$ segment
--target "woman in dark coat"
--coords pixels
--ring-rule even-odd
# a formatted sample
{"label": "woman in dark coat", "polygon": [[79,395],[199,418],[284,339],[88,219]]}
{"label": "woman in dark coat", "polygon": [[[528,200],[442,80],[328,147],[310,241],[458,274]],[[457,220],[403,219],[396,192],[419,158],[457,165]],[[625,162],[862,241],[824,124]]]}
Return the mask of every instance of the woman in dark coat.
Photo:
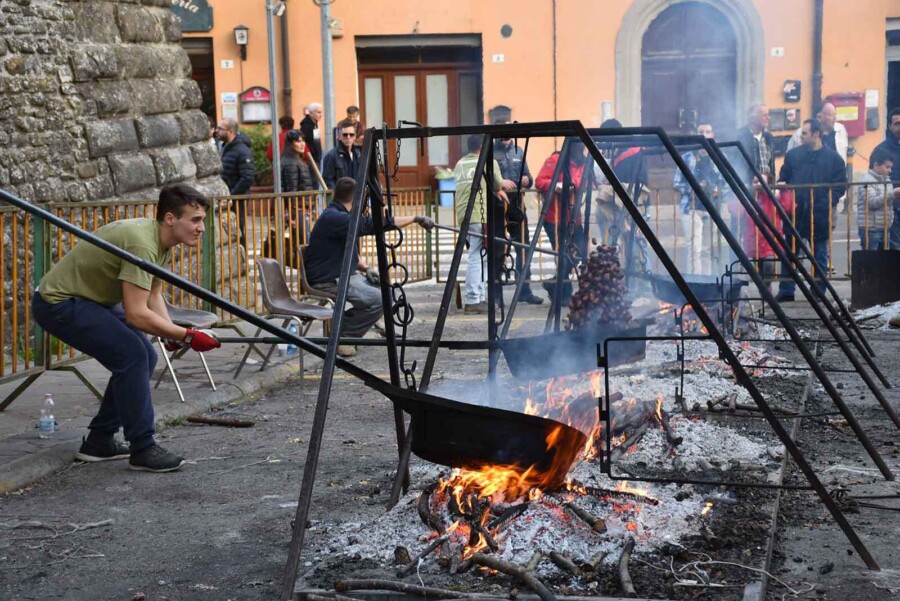
{"label": "woman in dark coat", "polygon": [[[292,130],[286,136],[282,152],[281,173],[282,192],[288,193],[314,190],[310,162],[311,158],[300,131]],[[306,240],[301,234],[300,223],[308,236],[309,228],[309,218],[301,200],[298,209],[294,210],[296,199],[286,197],[283,201],[284,205],[284,252],[285,260],[290,267],[296,267],[296,247]],[[263,256],[276,258],[276,225],[274,221],[268,237],[263,246]]]}

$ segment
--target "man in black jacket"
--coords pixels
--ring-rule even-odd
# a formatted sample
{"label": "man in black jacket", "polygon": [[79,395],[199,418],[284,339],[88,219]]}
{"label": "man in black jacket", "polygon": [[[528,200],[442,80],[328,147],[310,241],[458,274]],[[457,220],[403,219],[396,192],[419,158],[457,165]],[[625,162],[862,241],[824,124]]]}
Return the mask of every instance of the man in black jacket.
{"label": "man in black jacket", "polygon": [[[512,241],[522,243],[530,243],[530,236],[524,199],[520,192],[532,187],[533,179],[525,159],[523,150],[513,143],[511,137],[495,140],[493,152],[501,172],[502,188],[507,194],[509,200],[506,213],[507,230]],[[530,304],[541,304],[544,300],[534,294],[528,281],[530,277],[530,266],[524,266],[526,251],[523,247],[514,248],[516,277],[526,281],[521,290],[521,301]],[[501,125],[510,122],[504,118],[493,122]]]}
{"label": "man in black jacket", "polygon": [[338,145],[326,154],[323,162],[322,177],[328,189],[334,189],[335,182],[343,177],[349,177],[355,181],[359,164],[360,149],[354,145],[356,134],[356,124],[349,120],[344,120],[339,124],[340,138]]}
{"label": "man in black jacket", "polygon": [[[779,182],[800,186],[794,190],[796,207],[795,226],[802,237],[811,243],[816,264],[815,275],[823,276],[829,260],[829,237],[831,230],[831,215],[835,206],[846,191],[846,170],[841,156],[823,144],[821,137],[821,126],[817,120],[810,119],[804,122],[801,132],[802,146],[793,149],[787,153],[779,175]],[[794,301],[795,284],[793,280],[783,278],[779,286],[778,301]],[[834,184],[830,186],[801,187],[805,184]],[[792,245],[792,237],[786,235],[788,245]]]}
{"label": "man in black jacket", "polygon": [[[255,179],[255,171],[252,154],[247,137],[238,131],[238,124],[233,118],[223,118],[216,129],[217,138],[224,143],[221,155],[222,168],[221,177],[228,187],[231,196],[247,194]],[[245,213],[243,200],[234,200],[234,205],[240,230],[240,242],[243,247],[245,240]]]}

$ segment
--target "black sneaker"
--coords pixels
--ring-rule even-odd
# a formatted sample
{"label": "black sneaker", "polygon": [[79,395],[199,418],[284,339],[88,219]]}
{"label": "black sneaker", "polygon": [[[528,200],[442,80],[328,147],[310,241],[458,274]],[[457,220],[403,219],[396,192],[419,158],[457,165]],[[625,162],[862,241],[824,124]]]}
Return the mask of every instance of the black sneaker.
{"label": "black sneaker", "polygon": [[161,446],[155,444],[140,451],[131,454],[129,462],[129,468],[133,470],[159,473],[175,471],[181,468],[185,462],[183,458],[163,449]]}
{"label": "black sneaker", "polygon": [[129,446],[112,438],[105,444],[99,444],[92,442],[84,437],[82,444],[79,450],[75,455],[75,459],[84,462],[99,462],[123,459],[129,457],[130,451]]}
{"label": "black sneaker", "polygon": [[775,298],[776,301],[780,303],[783,302],[794,302],[795,298],[794,294],[782,293],[778,293]]}
{"label": "black sneaker", "polygon": [[544,302],[542,298],[537,296],[533,292],[529,291],[527,292],[523,292],[520,300],[528,304],[539,305]]}

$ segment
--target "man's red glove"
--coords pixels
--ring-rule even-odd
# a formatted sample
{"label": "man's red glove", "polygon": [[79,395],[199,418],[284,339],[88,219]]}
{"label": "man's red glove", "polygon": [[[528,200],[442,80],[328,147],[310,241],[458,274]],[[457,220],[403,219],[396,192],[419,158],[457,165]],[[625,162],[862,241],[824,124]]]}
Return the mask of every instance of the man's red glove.
{"label": "man's red glove", "polygon": [[164,342],[164,348],[169,352],[175,352],[179,350],[184,346],[183,343],[176,340],[166,339]]}
{"label": "man's red glove", "polygon": [[221,343],[218,341],[213,332],[206,330],[198,330],[188,329],[183,340],[185,343],[189,344],[192,349],[199,352],[205,352],[220,347]]}

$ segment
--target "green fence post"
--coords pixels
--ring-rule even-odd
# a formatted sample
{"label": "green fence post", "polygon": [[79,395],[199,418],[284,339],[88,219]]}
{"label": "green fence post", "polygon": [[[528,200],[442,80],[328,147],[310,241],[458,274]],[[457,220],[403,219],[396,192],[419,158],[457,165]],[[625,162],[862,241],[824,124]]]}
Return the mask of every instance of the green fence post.
{"label": "green fence post", "polygon": [[[50,229],[43,219],[35,218],[31,220],[33,231],[32,241],[33,261],[33,281],[36,288],[49,270],[49,262],[51,254],[50,239]],[[45,368],[49,368],[49,335],[32,319],[33,334],[35,343],[35,353],[34,357],[35,365]],[[46,206],[49,211],[53,210],[52,203]]]}
{"label": "green fence post", "polygon": [[[202,238],[201,261],[201,285],[208,290],[215,293],[217,280],[216,275],[217,253],[216,224],[216,217],[217,213],[220,209],[219,200],[214,198],[211,202],[210,210],[206,212],[205,223],[205,234]],[[215,312],[216,308],[209,301],[204,301],[204,308],[206,311]]]}

